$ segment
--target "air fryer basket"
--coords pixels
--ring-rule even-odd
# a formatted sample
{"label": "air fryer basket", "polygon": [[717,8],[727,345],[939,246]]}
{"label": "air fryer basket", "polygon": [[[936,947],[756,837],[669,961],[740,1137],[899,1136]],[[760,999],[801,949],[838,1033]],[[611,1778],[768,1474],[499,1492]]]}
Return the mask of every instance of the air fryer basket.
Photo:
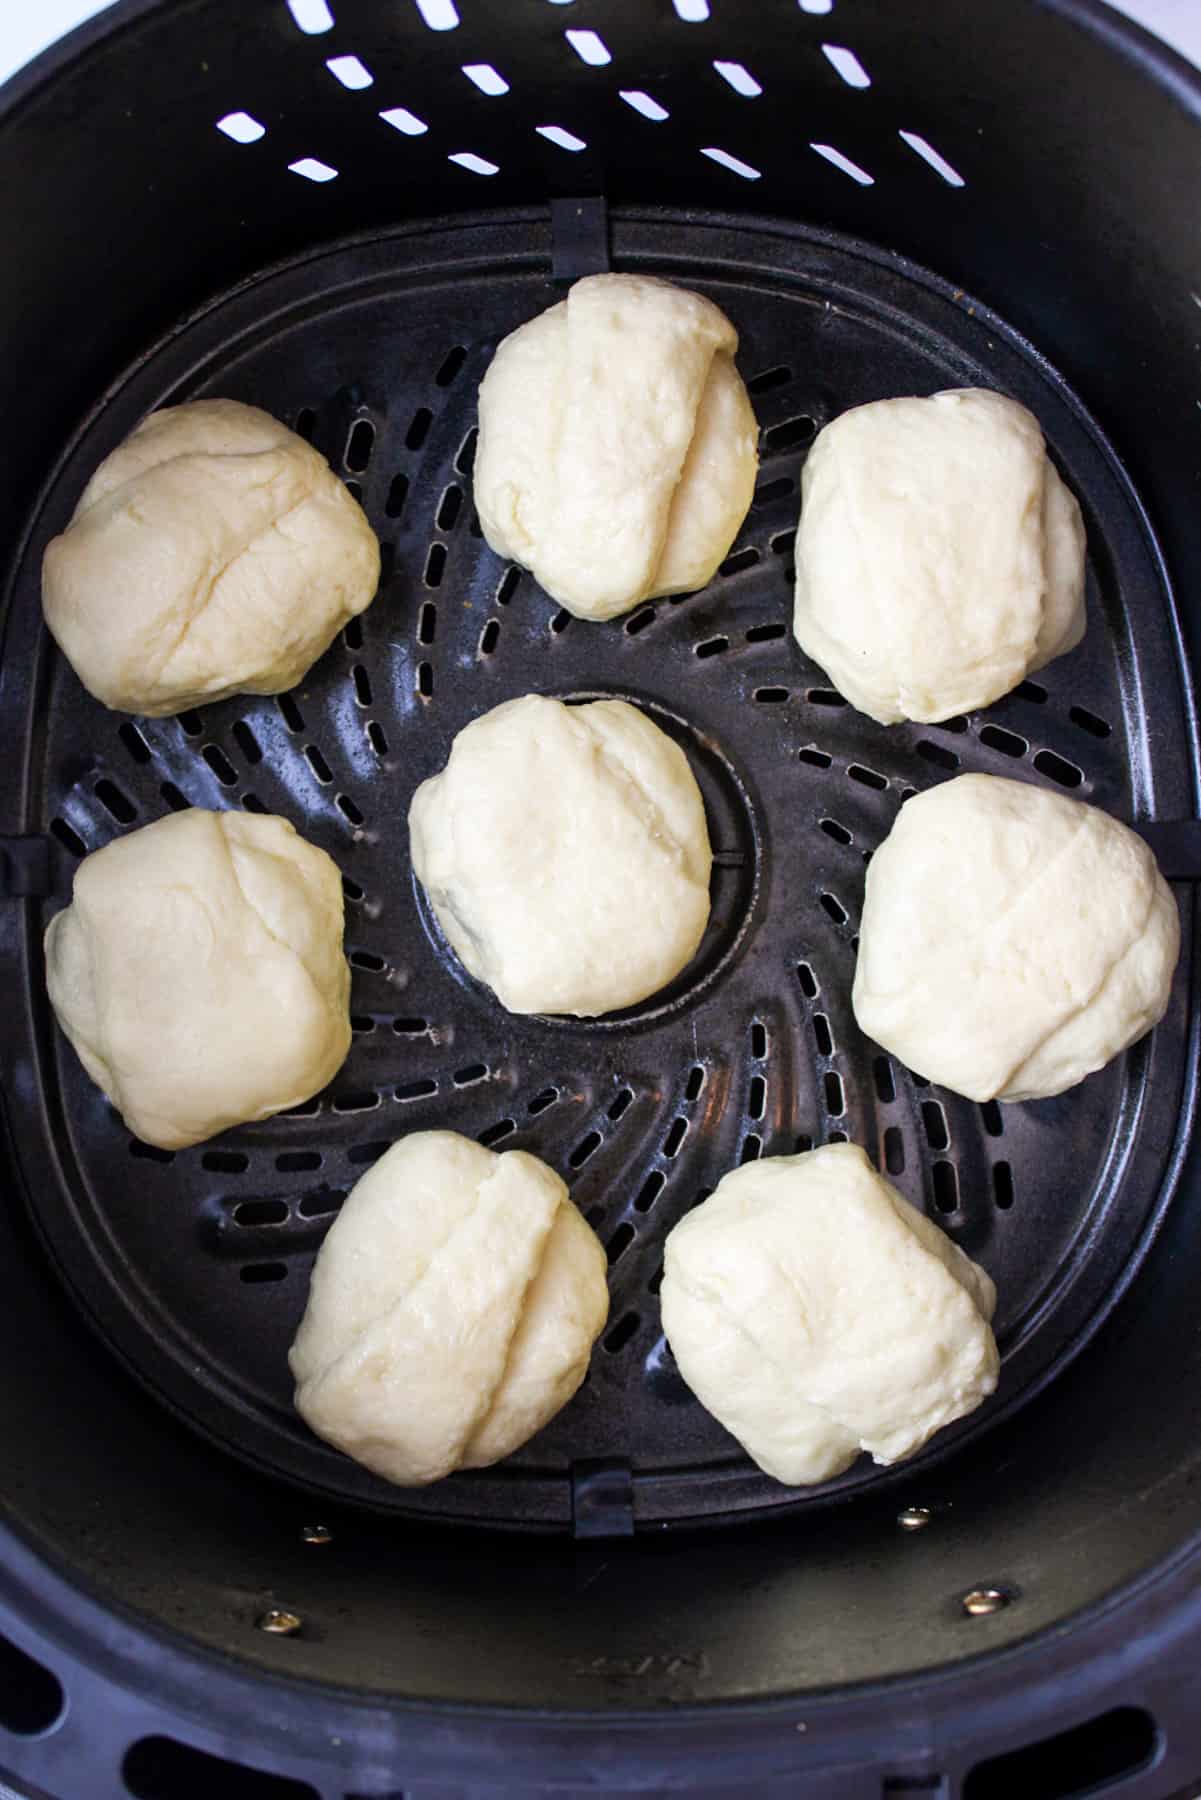
{"label": "air fryer basket", "polygon": [[[6,415],[13,447],[5,490],[0,949],[10,997],[0,1029],[7,1139],[1,1231],[0,1774],[54,1796],[186,1800],[225,1780],[249,1795],[353,1797],[689,1787],[729,1793],[1075,1795],[1105,1779],[1164,1800],[1200,1776],[1197,1583],[1194,1070],[1191,876],[1197,872],[1193,572],[1198,566],[1201,87],[1182,63],[1090,1],[930,0],[323,0],[125,0],[14,83],[0,125]],[[998,1280],[1003,1377],[997,1399],[899,1471],[864,1466],[804,1496],[763,1478],[683,1388],[657,1321],[663,1234],[736,1162],[846,1136],[861,1144]],[[863,1040],[848,1007],[865,862],[907,795],[965,767],[1014,774],[1096,802],[1146,829],[1178,884],[1187,945],[1169,1017],[1151,1039],[1059,1101],[983,1109],[929,1085]],[[285,1358],[319,1242],[352,1180],[401,1133],[437,1124],[540,1153],[562,1172],[610,1251],[611,1319],[581,1395],[506,1465],[413,1493],[390,1489],[309,1436],[291,1413]],[[173,1156],[133,1141],[54,1032],[42,990],[39,935],[85,849],[188,803],[284,812],[334,855],[344,874],[356,1039],[332,1090],[304,1108]],[[1001,387],[1034,409],[1088,523],[1090,632],[1083,646],[986,711],[936,727],[879,728],[842,703],[788,632],[799,470],[816,429],[861,400],[966,383]],[[148,722],[111,715],[85,695],[39,624],[39,561],[96,462],[152,407],[210,393],[260,403],[310,437],[360,494],[385,547],[381,594],[294,693]],[[723,569],[706,590],[599,627],[572,620],[483,544],[470,497],[477,383],[498,340],[580,274],[606,267],[661,273],[708,293],[731,314],[764,435],[757,499]],[[512,1018],[455,963],[411,876],[404,823],[408,797],[470,717],[524,691],[630,697],[682,743],[704,790],[716,855],[712,927],[695,963],[666,994],[602,1023]]]}

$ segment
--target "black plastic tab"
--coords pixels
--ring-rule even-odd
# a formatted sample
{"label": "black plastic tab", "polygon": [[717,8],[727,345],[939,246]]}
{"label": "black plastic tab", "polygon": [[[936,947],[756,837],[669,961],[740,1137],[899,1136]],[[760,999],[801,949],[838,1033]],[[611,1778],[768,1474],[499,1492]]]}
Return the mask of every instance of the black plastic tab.
{"label": "black plastic tab", "polygon": [[554,199],[551,203],[552,253],[552,278],[555,282],[570,283],[586,276],[609,271],[610,264],[608,211],[606,200],[600,196]]}
{"label": "black plastic tab", "polygon": [[1183,820],[1139,822],[1134,828],[1154,852],[1163,875],[1170,880],[1201,880],[1201,819]]}
{"label": "black plastic tab", "polygon": [[50,841],[42,836],[21,836],[17,837],[0,837],[0,898],[42,897],[51,894],[54,888]]}
{"label": "black plastic tab", "polygon": [[572,1528],[575,1538],[630,1537],[634,1531],[632,1475],[628,1463],[612,1460],[576,1461],[571,1468],[572,1498]]}

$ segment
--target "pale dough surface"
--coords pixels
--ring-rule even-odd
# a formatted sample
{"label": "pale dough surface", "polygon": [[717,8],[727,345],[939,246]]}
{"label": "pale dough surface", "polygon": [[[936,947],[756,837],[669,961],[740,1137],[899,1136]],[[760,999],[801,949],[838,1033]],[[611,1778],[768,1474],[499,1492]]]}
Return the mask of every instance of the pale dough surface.
{"label": "pale dough surface", "polygon": [[577,282],[566,299],[518,329],[501,343],[481,387],[474,492],[484,535],[496,551],[530,568],[546,591],[581,618],[607,619],[649,598],[703,587],[727,553],[752,499],[757,469],[757,425],[744,384],[733,363],[738,336],[721,311],[699,295],[649,277],[600,274]]}
{"label": "pale dough surface", "polygon": [[577,1391],[608,1312],[605,1252],[554,1171],[524,1151],[497,1154],[453,1132],[430,1131],[403,1138],[356,1183],[325,1240],[314,1268],[308,1306],[290,1354],[298,1410],[315,1432],[386,1479],[404,1487],[433,1483],[457,1468],[485,1466],[505,1457],[539,1431]]}
{"label": "pale dough surface", "polygon": [[852,1003],[862,1030],[923,1076],[977,1101],[1032,1099],[1058,1094],[1108,1062],[1158,1022],[1166,1009],[1181,939],[1177,905],[1148,846],[1133,831],[1098,808],[1015,780],[970,773],[935,787],[906,803],[868,870]]}
{"label": "pale dough surface", "polygon": [[853,706],[881,722],[936,721],[987,705],[1080,641],[1085,629],[1085,540],[1079,506],[1048,458],[1038,422],[1020,404],[987,390],[965,389],[868,403],[843,414],[820,432],[805,463],[797,544],[794,631],[798,641]]}
{"label": "pale dough surface", "polygon": [[596,1015],[634,1004],[659,990],[686,965],[701,941],[709,915],[710,846],[702,796],[682,749],[639,711],[623,701],[599,701],[576,706],[532,694],[503,704],[467,725],[455,738],[445,769],[416,789],[409,816],[412,862],[448,939],[468,970],[488,984],[511,1012]]}
{"label": "pale dough surface", "polygon": [[799,1155],[764,1159],[728,1173],[710,1198],[685,1217],[667,1237],[661,1298],[664,1329],[685,1382],[764,1470],[788,1485],[806,1485],[832,1478],[866,1449],[878,1464],[893,1463],[916,1452],[937,1430],[974,1409],[996,1387],[998,1357],[990,1325],[996,1294],[989,1277],[875,1171],[858,1146],[830,1145]]}
{"label": "pale dough surface", "polygon": [[49,628],[86,688],[111,708],[151,716],[166,715],[241,692],[272,694],[294,687],[350,618],[365,609],[377,591],[379,545],[363,511],[318,452],[264,411],[230,400],[204,400],[154,412],[95,471],[66,530],[48,546],[43,567],[43,607]]}
{"label": "pale dough surface", "polygon": [[174,1150],[206,1139],[236,1123],[263,1118],[307,1100],[332,1078],[350,1050],[349,969],[342,948],[343,900],[340,875],[333,861],[280,817],[189,809],[129,833],[87,856],[76,869],[71,904],[51,920],[45,938],[48,991],[58,1020],[92,1079],[104,1090],[137,1137]]}

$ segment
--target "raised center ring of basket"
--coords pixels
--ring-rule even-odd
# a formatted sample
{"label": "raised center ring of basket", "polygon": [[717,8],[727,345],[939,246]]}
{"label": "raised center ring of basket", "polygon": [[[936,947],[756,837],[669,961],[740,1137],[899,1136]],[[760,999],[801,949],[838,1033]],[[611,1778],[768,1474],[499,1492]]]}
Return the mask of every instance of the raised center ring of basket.
{"label": "raised center ring of basket", "polygon": [[[1048,1378],[1126,1272],[1157,1188],[1182,1068],[1177,1023],[1059,1101],[984,1108],[927,1085],[862,1039],[849,1004],[865,865],[907,794],[965,768],[1024,775],[1131,816],[1136,805],[1172,807],[1175,778],[1153,746],[1183,741],[1164,598],[1137,510],[1112,456],[1065,391],[1005,328],[887,260],[790,232],[632,218],[617,228],[618,265],[666,274],[711,294],[740,328],[742,366],[761,422],[763,463],[755,503],[720,574],[704,593],[649,605],[601,627],[572,619],[482,542],[470,495],[477,385],[499,337],[553,300],[539,221],[408,234],[316,259],[244,290],[151,354],[91,420],[52,487],[21,574],[13,646],[40,644],[28,829],[51,830],[74,854],[184,804],[279,811],[335,856],[345,876],[355,1042],[333,1089],[304,1108],[174,1156],[134,1143],[49,1027],[36,954],[29,963],[50,1156],[33,1209],[60,1267],[104,1334],[161,1397],[240,1455],[316,1489],[427,1515],[558,1526],[571,1520],[572,1471],[598,1458],[629,1464],[639,1521],[699,1518],[796,1500],[757,1472],[683,1387],[661,1334],[657,1296],[665,1232],[738,1162],[845,1137],[857,1142],[997,1280],[1004,1372],[999,1398],[946,1436],[958,1442]],[[613,1310],[586,1385],[565,1412],[508,1464],[413,1494],[392,1490],[311,1437],[291,1412],[286,1356],[321,1237],[354,1179],[403,1132],[436,1126],[538,1153],[560,1171],[609,1250]],[[937,727],[879,727],[847,707],[789,633],[799,469],[816,429],[849,404],[968,382],[1002,387],[1034,408],[1086,513],[1092,558],[1087,643],[986,712]],[[131,721],[103,711],[37,635],[37,566],[95,463],[151,405],[212,393],[258,403],[311,437],[360,495],[385,548],[382,593],[293,694],[243,699],[164,721]],[[631,699],[682,742],[704,791],[715,850],[713,925],[696,962],[665,995],[599,1023],[511,1017],[447,952],[411,880],[405,820],[412,788],[444,763],[454,733],[492,705],[528,691]],[[880,1476],[863,1463],[831,1487],[848,1490]],[[1155,680],[1158,732],[1145,732],[1144,691]]]}

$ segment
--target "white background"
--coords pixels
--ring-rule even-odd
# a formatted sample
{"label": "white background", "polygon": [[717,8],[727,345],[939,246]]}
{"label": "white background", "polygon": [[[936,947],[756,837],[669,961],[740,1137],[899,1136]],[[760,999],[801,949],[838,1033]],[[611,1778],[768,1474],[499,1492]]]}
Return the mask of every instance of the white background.
{"label": "white background", "polygon": [[[81,21],[105,10],[109,0],[0,0],[0,83],[27,60]],[[1122,0],[1119,8],[1158,34],[1201,65],[1201,0]]]}

